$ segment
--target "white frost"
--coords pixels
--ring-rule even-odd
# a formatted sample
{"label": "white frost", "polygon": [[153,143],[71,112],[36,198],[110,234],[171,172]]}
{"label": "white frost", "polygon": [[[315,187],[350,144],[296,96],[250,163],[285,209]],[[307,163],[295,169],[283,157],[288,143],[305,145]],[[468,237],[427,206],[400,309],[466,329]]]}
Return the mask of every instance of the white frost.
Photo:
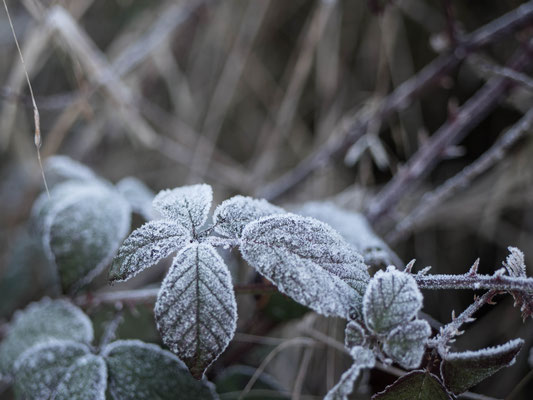
{"label": "white frost", "polygon": [[88,354],[77,359],[75,363],[68,369],[55,390],[51,399],[56,400],[105,400],[105,394],[107,386],[107,368],[104,359],[100,356],[92,354]]}
{"label": "white frost", "polygon": [[362,327],[358,323],[354,321],[350,321],[347,325],[345,331],[345,347],[349,349],[358,346],[363,346],[366,341],[366,336]]}
{"label": "white frost", "polygon": [[49,340],[53,338],[77,341],[89,344],[93,338],[93,328],[90,320],[79,308],[64,300],[51,300],[46,298],[38,302],[30,304],[23,310],[16,313],[10,325],[6,336],[0,344],[0,373],[7,375],[11,373],[13,364],[22,352],[35,345]]}
{"label": "white frost", "polygon": [[109,276],[112,281],[124,281],[133,277],[145,269],[155,264],[162,259],[170,255],[171,253],[184,247],[189,243],[191,237],[188,231],[179,223],[167,220],[157,220],[148,222],[133,232],[123,243],[113,261]]}
{"label": "white frost", "polygon": [[237,317],[235,297],[230,273],[223,261],[214,248],[207,244],[193,243],[178,254],[174,260],[169,272],[162,284],[155,307],[155,313],[158,329],[166,345],[184,361],[196,378],[201,377],[206,368],[223,352],[234,335]]}
{"label": "white frost", "polygon": [[152,203],[155,210],[162,214],[166,218],[173,220],[181,224],[195,236],[198,232],[199,228],[206,222],[213,198],[212,189],[209,185],[203,184],[197,185],[185,186],[170,190],[163,190],[157,194]]}
{"label": "white frost", "polygon": [[119,181],[116,185],[118,191],[123,195],[130,205],[133,211],[143,216],[147,220],[154,219],[154,211],[152,206],[152,202],[155,196],[155,194],[140,180],[134,177],[126,177]]}
{"label": "white frost", "polygon": [[431,329],[426,320],[414,320],[407,324],[403,324],[392,330],[385,341],[384,348],[385,353],[405,369],[416,369],[420,364],[425,351],[427,339],[431,334]]}
{"label": "white frost", "polygon": [[67,156],[60,155],[58,156],[53,156],[47,159],[44,165],[44,169],[48,184],[50,188],[64,181],[71,180],[84,181],[100,179],[91,169]]}
{"label": "white frost", "polygon": [[373,368],[375,364],[375,358],[371,350],[366,349],[362,347],[355,347],[351,352],[354,359],[354,362],[348,370],[344,372],[339,381],[327,394],[323,400],[348,400],[348,396],[352,393],[354,384],[359,375],[361,370],[365,368]]}
{"label": "white frost", "polygon": [[523,252],[518,249],[519,248],[513,247],[507,247],[510,253],[507,257],[505,262],[503,264],[507,271],[510,276],[519,277],[526,277],[526,267]]}
{"label": "white frost", "polygon": [[412,320],[421,308],[423,297],[413,277],[406,273],[398,271],[394,267],[390,267],[385,271],[378,271],[371,280],[364,295],[363,304],[363,314],[366,326],[376,333],[381,334],[387,333],[400,324],[405,324]]}
{"label": "white frost", "polygon": [[265,217],[246,226],[242,235],[241,253],[246,261],[274,283],[278,289],[300,303],[324,315],[334,315],[346,318],[359,313],[362,297],[369,279],[363,259],[340,235],[327,225],[315,219],[291,214],[284,214]]}
{"label": "white frost", "polygon": [[234,238],[240,238],[243,230],[246,225],[253,221],[269,215],[285,213],[283,209],[274,205],[263,199],[256,199],[238,195],[224,201],[216,208],[213,215],[213,219],[215,226],[215,231],[224,236]]}

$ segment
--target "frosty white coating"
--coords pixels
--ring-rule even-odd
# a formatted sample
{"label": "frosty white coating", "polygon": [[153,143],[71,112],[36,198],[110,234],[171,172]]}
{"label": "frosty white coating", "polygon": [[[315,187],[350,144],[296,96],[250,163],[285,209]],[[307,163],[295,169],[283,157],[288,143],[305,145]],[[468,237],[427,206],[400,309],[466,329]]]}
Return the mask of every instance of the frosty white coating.
{"label": "frosty white coating", "polygon": [[121,340],[112,343],[105,347],[102,352],[108,366],[109,378],[109,392],[114,400],[143,400],[147,399],[174,400],[179,393],[179,398],[190,399],[214,400],[218,398],[212,384],[204,379],[199,381],[192,377],[183,362],[173,354],[162,349],[158,345],[144,343],[138,340]]}
{"label": "frosty white coating", "polygon": [[363,314],[366,326],[374,332],[378,334],[386,334],[400,324],[405,324],[414,318],[421,308],[423,297],[413,277],[406,273],[398,271],[394,267],[390,267],[385,271],[378,271],[370,281],[364,296],[363,303]]}
{"label": "frosty white coating", "polygon": [[522,251],[515,247],[507,247],[510,253],[503,264],[507,271],[510,276],[521,277],[526,277],[526,267],[525,262],[524,255]]}
{"label": "frosty white coating", "polygon": [[169,190],[164,190],[158,193],[154,199],[152,204],[155,210],[159,212],[163,216],[179,223],[191,232],[195,237],[199,229],[206,222],[213,198],[212,188],[206,184],[200,184],[198,185],[185,186]]}
{"label": "frosty white coating", "polygon": [[269,215],[286,213],[283,209],[274,205],[263,199],[258,199],[237,195],[221,203],[215,210],[213,215],[213,219],[215,226],[215,231],[224,236],[234,238],[240,238],[243,230],[246,225],[253,221]]}
{"label": "frosty white coating", "polygon": [[107,368],[104,360],[100,355],[88,354],[77,359],[66,372],[52,395],[51,400],[105,400],[105,394],[107,386]]}
{"label": "frosty white coating", "polygon": [[44,166],[44,170],[49,187],[53,187],[58,184],[64,181],[71,180],[83,181],[100,179],[91,169],[67,156],[61,155],[57,155],[48,158]]}
{"label": "frosty white coating", "polygon": [[352,348],[351,353],[354,359],[354,362],[350,368],[343,373],[339,381],[327,394],[323,400],[348,400],[348,396],[352,393],[354,383],[362,369],[367,368],[373,368],[375,364],[375,358],[372,351],[359,346]]}
{"label": "frosty white coating", "polygon": [[83,344],[71,341],[61,341],[52,340],[34,346],[25,351],[16,362],[14,367],[15,375],[15,391],[17,398],[28,400],[47,400],[52,398],[55,390],[69,369],[71,365],[75,363],[77,359],[89,353],[89,348]]}
{"label": "frosty white coating", "polygon": [[189,243],[191,236],[189,232],[179,223],[167,220],[158,220],[148,222],[137,229],[125,240],[114,259],[109,275],[110,280],[115,281],[124,281],[128,280],[147,268],[152,266],[175,251],[184,247]]}
{"label": "frosty white coating", "polygon": [[174,260],[169,272],[162,284],[155,307],[155,315],[158,329],[166,345],[183,360],[190,370],[192,375],[199,379],[205,370],[225,349],[232,338],[236,329],[237,309],[230,272],[221,258],[213,247],[204,243],[193,243],[178,254]]}
{"label": "frosty white coating", "polygon": [[358,323],[354,321],[350,321],[347,325],[345,331],[345,347],[350,349],[356,346],[362,346],[365,344],[366,340],[365,334],[363,329]]}
{"label": "frosty white coating", "polygon": [[110,187],[100,184],[84,186],[68,197],[59,201],[45,217],[44,245],[50,258],[57,266],[60,274],[62,287],[66,291],[74,291],[90,281],[106,267],[113,257],[130,228],[131,209],[129,205],[120,194]]}
{"label": "frosty white coating", "polygon": [[130,205],[133,211],[143,216],[147,220],[154,219],[154,211],[152,206],[152,202],[156,194],[141,181],[134,177],[126,177],[119,181],[116,185],[117,190],[123,195]]}
{"label": "frosty white coating", "polygon": [[409,369],[417,368],[420,364],[425,351],[425,346],[428,338],[431,334],[431,329],[426,320],[415,320],[406,324],[402,324],[391,331],[384,343],[384,350],[387,355],[404,368]]}
{"label": "frosty white coating", "polygon": [[331,202],[309,202],[297,209],[297,213],[306,216],[310,216],[330,225],[332,227],[363,256],[366,264],[376,266],[401,265],[401,260],[380,237],[376,235],[368,222],[364,216],[357,212],[344,209]]}
{"label": "frosty white coating", "polygon": [[309,217],[303,217],[292,214],[284,214],[265,217],[246,226],[242,235],[241,253],[246,261],[274,283],[280,291],[288,295],[298,302],[311,308],[320,314],[340,316],[346,318],[359,312],[364,291],[369,280],[369,276],[362,258],[342,237],[326,224]]}
{"label": "frosty white coating", "polygon": [[0,344],[0,373],[4,375],[10,375],[15,361],[24,351],[37,344],[48,341],[52,338],[70,340],[86,343],[90,343],[93,339],[93,329],[90,319],[78,308],[65,300],[52,300],[45,298],[38,302],[32,303],[23,310],[17,312],[11,322],[6,336]]}

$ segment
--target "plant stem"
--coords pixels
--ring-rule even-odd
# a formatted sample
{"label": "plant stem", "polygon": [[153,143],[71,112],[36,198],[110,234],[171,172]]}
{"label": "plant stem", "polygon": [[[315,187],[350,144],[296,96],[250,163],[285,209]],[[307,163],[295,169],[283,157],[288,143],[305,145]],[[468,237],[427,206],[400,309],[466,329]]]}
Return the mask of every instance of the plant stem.
{"label": "plant stem", "polygon": [[453,275],[416,275],[415,273],[414,278],[421,289],[430,289],[434,290],[441,289],[468,289],[473,290],[486,289],[500,291],[518,291],[528,293],[533,293],[533,278],[518,277],[514,277],[503,275],[485,275],[475,274]]}

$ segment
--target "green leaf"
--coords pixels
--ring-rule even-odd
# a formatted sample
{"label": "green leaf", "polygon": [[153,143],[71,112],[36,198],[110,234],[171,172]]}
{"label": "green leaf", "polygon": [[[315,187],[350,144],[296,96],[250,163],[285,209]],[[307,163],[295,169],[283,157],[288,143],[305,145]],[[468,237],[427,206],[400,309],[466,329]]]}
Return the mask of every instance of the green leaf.
{"label": "green leaf", "polygon": [[400,326],[391,331],[384,343],[384,350],[393,360],[406,369],[413,369],[419,367],[425,351],[425,346],[428,338],[431,334],[431,329],[426,320],[416,320]]}
{"label": "green leaf", "polygon": [[327,225],[315,219],[291,214],[279,214],[265,217],[249,224],[243,230],[241,242],[241,252],[247,262],[275,284],[279,290],[300,303],[324,315],[333,315],[347,318],[360,313],[363,294],[369,279],[367,268],[362,258],[340,235]]}
{"label": "green leaf", "polygon": [[61,183],[68,180],[87,181],[96,180],[100,179],[91,169],[67,156],[60,155],[58,156],[53,156],[48,158],[44,166],[44,170],[49,187],[52,188]]}
{"label": "green leaf", "polygon": [[176,398],[209,400],[218,398],[211,383],[205,380],[198,381],[191,377],[185,365],[172,353],[163,350],[158,346],[151,344],[147,344],[137,340],[125,340],[114,342],[106,346],[102,352],[108,368],[108,385],[109,392],[114,400],[143,400],[147,399],[170,400],[175,400]]}
{"label": "green leaf", "polygon": [[[58,201],[45,216],[45,231],[44,242],[50,258],[57,266],[64,291],[75,291],[89,282],[105,268],[114,256],[121,242],[128,232],[130,227],[131,210],[129,205],[118,192],[111,187],[99,183],[79,185],[75,192]],[[59,185],[56,189],[60,190],[63,185]]]}
{"label": "green leaf", "polygon": [[161,287],[155,307],[155,315],[158,329],[166,345],[184,361],[195,378],[201,378],[205,370],[225,349],[233,337],[236,327],[237,309],[230,272],[214,248],[206,243],[193,243],[177,255]]}
{"label": "green leaf", "polygon": [[349,349],[356,346],[363,346],[366,341],[366,336],[364,331],[362,327],[358,323],[354,321],[350,321],[347,325],[345,331],[345,347]]}
{"label": "green leaf", "polygon": [[363,314],[365,321],[367,327],[377,334],[386,334],[396,327],[402,324],[406,324],[416,316],[417,312],[421,309],[423,297],[413,277],[406,273],[398,271],[394,267],[390,267],[385,271],[378,271],[371,280],[364,295],[363,304]]}
{"label": "green leaf", "polygon": [[447,392],[445,388],[436,376],[426,371],[418,370],[409,373],[399,378],[391,385],[386,387],[385,390],[372,396],[371,400],[452,400],[452,398]]}
{"label": "green leaf", "polygon": [[29,400],[51,399],[56,389],[69,370],[76,362],[76,360],[85,355],[90,351],[86,345],[71,341],[51,341],[43,343],[33,346],[22,354],[15,364],[15,392],[18,399]]}
{"label": "green leaf", "polygon": [[449,353],[445,355],[443,363],[441,365],[441,375],[447,387],[456,394],[462,393],[495,373],[502,368],[510,366],[515,362],[516,357],[525,342],[521,339],[514,339],[500,346],[474,351],[470,351],[458,353]]}
{"label": "green leaf", "polygon": [[15,361],[24,351],[35,345],[52,339],[77,341],[89,344],[93,338],[93,331],[90,319],[78,308],[65,300],[52,300],[45,298],[39,302],[31,304],[22,311],[16,313],[5,338],[0,345],[0,374],[10,375]]}
{"label": "green leaf", "polygon": [[188,231],[182,226],[179,223],[167,220],[158,220],[148,222],[133,232],[123,243],[114,259],[109,274],[110,281],[124,281],[128,280],[147,268],[155,264],[175,251],[184,247],[188,244],[191,237]]}
{"label": "green leaf", "polygon": [[107,385],[107,368],[104,359],[100,356],[92,354],[89,354],[77,359],[71,367],[66,372],[59,384],[55,390],[53,400],[105,400],[105,396]]}
{"label": "green leaf", "polygon": [[[216,378],[216,389],[219,394],[223,395],[223,399],[236,400],[240,397],[241,392],[256,372],[256,368],[242,365],[236,365],[227,368]],[[257,379],[249,393],[242,399],[249,400],[288,400],[290,397],[282,393],[284,389],[274,377],[263,372]]]}

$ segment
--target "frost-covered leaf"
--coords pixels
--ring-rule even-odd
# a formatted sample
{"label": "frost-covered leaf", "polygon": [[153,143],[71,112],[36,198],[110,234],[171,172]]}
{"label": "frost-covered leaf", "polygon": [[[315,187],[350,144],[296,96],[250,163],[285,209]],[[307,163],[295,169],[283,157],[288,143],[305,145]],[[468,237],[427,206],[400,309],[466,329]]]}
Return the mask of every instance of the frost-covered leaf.
{"label": "frost-covered leaf", "polygon": [[413,277],[406,273],[397,270],[392,267],[384,271],[378,271],[371,280],[365,293],[363,303],[363,312],[366,325],[376,333],[381,334],[387,333],[400,324],[405,324],[415,317],[422,305],[422,295]]}
{"label": "frost-covered leaf", "polygon": [[27,400],[47,400],[52,398],[55,390],[68,371],[76,362],[76,360],[85,355],[90,351],[86,345],[71,341],[49,341],[33,346],[24,352],[17,361],[14,368],[15,372],[15,391],[17,398]]}
{"label": "frost-covered leaf", "polygon": [[179,223],[189,230],[193,235],[197,234],[199,229],[206,222],[211,205],[213,196],[211,186],[204,184],[185,186],[170,190],[164,190],[158,193],[153,201],[153,208],[165,217],[173,220]]}
{"label": "frost-covered leaf", "polygon": [[351,351],[354,362],[350,368],[343,373],[339,381],[327,394],[323,400],[347,400],[349,395],[352,393],[354,384],[359,375],[361,370],[365,368],[372,368],[375,364],[375,358],[371,350],[357,346]]}
{"label": "frost-covered leaf", "polygon": [[428,338],[431,334],[431,329],[426,320],[415,320],[406,324],[402,324],[391,331],[384,343],[384,350],[393,360],[406,369],[413,369],[419,367],[421,361],[425,351],[425,346]]}
{"label": "frost-covered leaf", "polygon": [[23,352],[32,346],[52,339],[63,340],[71,340],[86,343],[92,342],[93,336],[93,329],[90,319],[78,308],[65,300],[51,300],[46,298],[38,302],[31,304],[23,310],[16,313],[10,325],[5,338],[0,344],[0,374],[10,375],[15,361]]}
{"label": "frost-covered leaf", "polygon": [[434,375],[426,371],[418,370],[409,373],[396,380],[393,384],[386,387],[385,390],[372,396],[371,400],[409,400],[413,399],[420,400],[450,400],[452,399],[439,379]]}
{"label": "frost-covered leaf", "polygon": [[358,323],[354,321],[350,321],[347,325],[345,331],[345,347],[350,349],[356,346],[363,346],[366,341],[366,337],[363,329]]}
{"label": "frost-covered leaf", "polygon": [[152,206],[152,202],[156,194],[141,181],[134,177],[126,177],[119,181],[116,185],[118,191],[123,195],[130,205],[133,211],[143,216],[146,220],[150,220],[154,218],[154,211]]}
{"label": "frost-covered leaf", "polygon": [[[243,365],[235,365],[224,369],[216,379],[216,389],[219,394],[223,396],[223,399],[234,400],[239,400],[242,391],[257,371],[257,368]],[[282,393],[287,391],[274,376],[268,374],[263,372],[257,378],[249,393],[242,398],[246,400],[289,400],[291,397]],[[258,390],[258,394],[253,392]]]}
{"label": "frost-covered leaf", "polygon": [[179,223],[167,220],[157,220],[148,222],[133,232],[123,243],[114,259],[109,274],[110,281],[124,281],[133,277],[145,269],[155,264],[162,259],[168,256],[173,252],[182,248],[189,243],[191,237],[188,231]]}
{"label": "frost-covered leaf", "polygon": [[104,359],[100,356],[92,354],[88,354],[77,359],[66,372],[54,392],[51,400],[105,400],[105,394],[107,386],[107,368]]}
{"label": "frost-covered leaf", "polygon": [[304,204],[302,207],[296,210],[297,213],[306,216],[313,217],[328,224],[333,228],[364,257],[364,261],[368,265],[384,267],[391,265],[401,266],[401,260],[388,246],[384,241],[375,234],[367,220],[362,214],[344,209],[331,202],[310,202]]}
{"label": "frost-covered leaf", "polygon": [[236,304],[230,272],[221,258],[212,246],[202,243],[193,243],[177,255],[161,287],[155,307],[155,313],[158,329],[166,345],[184,361],[195,378],[201,378],[206,368],[224,351],[234,334],[236,327]]}
{"label": "frost-covered leaf", "polygon": [[105,358],[108,367],[109,383],[109,392],[114,400],[143,400],[148,399],[173,400],[177,398],[210,400],[218,398],[211,383],[205,380],[198,381],[192,378],[183,362],[170,352],[162,350],[159,346],[149,344],[136,340],[125,340],[111,343],[104,348],[102,353]]}
{"label": "frost-covered leaf", "polygon": [[67,156],[58,155],[60,156],[53,156],[47,159],[44,166],[45,173],[49,187],[51,188],[62,182],[69,180],[86,181],[100,179],[91,169]]}
{"label": "frost-covered leaf", "polygon": [[[526,267],[523,253],[518,248],[512,247],[507,247],[510,253],[503,264],[509,275],[513,277],[526,277]],[[519,306],[524,320],[533,315],[533,294],[515,290],[510,292],[515,301],[514,306]]]}
{"label": "frost-covered leaf", "polygon": [[245,260],[275,284],[279,290],[301,303],[324,315],[335,315],[347,318],[351,315],[359,313],[363,294],[369,279],[366,266],[363,262],[362,257],[329,226],[315,219],[291,214],[284,214],[265,217],[246,226],[242,235],[241,251]]}
{"label": "frost-covered leaf", "polygon": [[238,195],[222,202],[215,210],[213,217],[216,232],[224,236],[235,238],[240,238],[243,230],[246,225],[253,221],[269,215],[286,213],[283,209],[274,205],[263,199],[256,199]]}
{"label": "frost-covered leaf", "polygon": [[100,184],[86,185],[67,197],[58,201],[45,216],[45,231],[44,242],[50,258],[55,262],[59,271],[62,286],[65,291],[74,291],[90,281],[106,267],[115,254],[121,242],[129,230],[131,213],[129,205],[118,192],[107,186]]}
{"label": "frost-covered leaf", "polygon": [[525,342],[521,339],[514,339],[502,345],[475,351],[469,351],[457,353],[448,353],[441,365],[441,375],[445,384],[453,393],[458,394],[463,392],[492,375],[502,368],[510,366],[514,364],[516,357]]}

